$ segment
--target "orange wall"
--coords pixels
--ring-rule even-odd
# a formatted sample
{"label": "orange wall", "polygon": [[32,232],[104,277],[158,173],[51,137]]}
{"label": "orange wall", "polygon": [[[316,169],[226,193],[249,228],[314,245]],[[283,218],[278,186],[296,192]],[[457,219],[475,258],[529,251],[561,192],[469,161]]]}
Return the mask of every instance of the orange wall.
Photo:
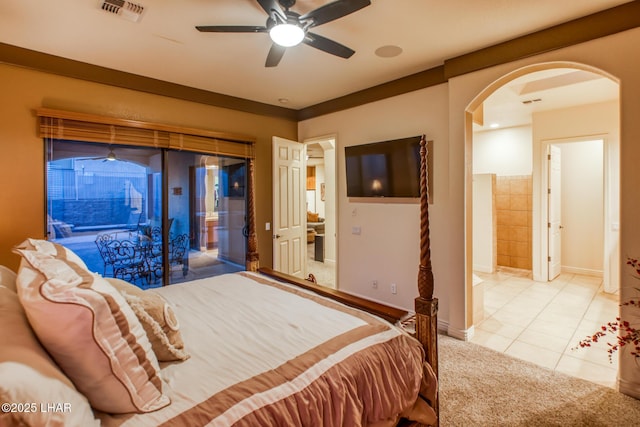
{"label": "orange wall", "polygon": [[260,259],[261,265],[272,266],[272,241],[270,232],[265,232],[265,222],[271,222],[272,210],[271,163],[271,145],[272,135],[295,140],[297,136],[297,125],[295,121],[268,117],[221,108],[44,73],[8,65],[0,64],[0,181],[5,185],[0,195],[0,264],[17,270],[19,258],[11,252],[11,248],[28,237],[43,238],[45,226],[44,189],[44,160],[43,141],[36,136],[36,120],[34,109],[44,107],[160,123],[248,135],[256,138],[256,214]]}

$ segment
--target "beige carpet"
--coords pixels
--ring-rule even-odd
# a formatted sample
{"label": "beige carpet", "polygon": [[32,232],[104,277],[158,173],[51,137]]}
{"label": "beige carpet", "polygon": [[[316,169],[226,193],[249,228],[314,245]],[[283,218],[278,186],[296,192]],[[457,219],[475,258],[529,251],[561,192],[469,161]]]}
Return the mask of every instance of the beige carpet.
{"label": "beige carpet", "polygon": [[612,389],[546,369],[475,344],[439,335],[440,418],[442,427],[457,426],[640,426],[640,402]]}

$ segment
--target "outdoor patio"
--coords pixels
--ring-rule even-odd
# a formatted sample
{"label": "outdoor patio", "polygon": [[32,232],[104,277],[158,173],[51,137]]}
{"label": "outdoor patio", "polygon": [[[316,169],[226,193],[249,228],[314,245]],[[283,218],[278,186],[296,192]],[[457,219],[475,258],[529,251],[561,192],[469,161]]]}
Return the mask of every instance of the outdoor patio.
{"label": "outdoor patio", "polygon": [[[188,269],[184,273],[182,266],[172,266],[170,277],[170,284],[175,284],[197,279],[244,270],[244,266],[227,262],[218,258],[216,250],[205,251],[188,250]],[[126,230],[104,230],[100,232],[90,232],[76,233],[72,236],[52,240],[68,248],[78,255],[85,263],[90,271],[108,277],[112,277],[113,273],[110,268],[105,269],[105,263],[96,244],[96,240],[99,234],[106,232],[113,232],[118,231],[126,235],[130,232]],[[132,282],[143,289],[163,286],[162,279],[156,280],[136,280]]]}

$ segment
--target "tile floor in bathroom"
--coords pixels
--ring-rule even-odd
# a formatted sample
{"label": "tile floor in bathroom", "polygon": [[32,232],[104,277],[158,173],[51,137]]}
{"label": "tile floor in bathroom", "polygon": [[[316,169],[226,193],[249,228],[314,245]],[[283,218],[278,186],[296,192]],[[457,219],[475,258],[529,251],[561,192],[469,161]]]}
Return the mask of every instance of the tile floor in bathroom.
{"label": "tile floor in bathroom", "polygon": [[619,296],[602,293],[602,278],[584,275],[563,273],[552,282],[538,282],[531,280],[531,271],[501,268],[495,274],[476,272],[475,275],[484,281],[484,311],[483,320],[475,325],[474,335],[471,341],[518,358],[561,372],[610,387],[615,388],[618,365],[617,357],[609,361],[606,341],[613,342],[610,338],[589,348],[574,349],[580,340],[598,330],[601,325],[615,319],[619,311]]}

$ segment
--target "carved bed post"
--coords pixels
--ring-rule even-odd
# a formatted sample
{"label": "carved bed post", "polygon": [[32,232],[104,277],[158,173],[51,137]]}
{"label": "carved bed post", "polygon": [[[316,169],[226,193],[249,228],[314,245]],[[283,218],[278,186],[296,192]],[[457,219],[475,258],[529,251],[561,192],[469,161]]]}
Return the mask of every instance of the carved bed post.
{"label": "carved bed post", "polygon": [[248,244],[246,258],[246,271],[257,271],[259,267],[259,255],[257,251],[257,239],[255,214],[254,166],[255,160],[252,156],[248,163],[248,174],[247,178],[248,196],[248,209],[247,216],[248,238]]}
{"label": "carved bed post", "polygon": [[[418,276],[418,284],[419,296],[415,300],[416,322],[416,337],[425,348],[427,361],[433,369],[437,378],[438,374],[437,320],[438,302],[437,298],[433,298],[434,282],[430,254],[429,219],[428,207],[427,156],[426,139],[424,134],[420,142],[420,156],[421,162],[420,177],[420,262]],[[432,404],[438,415],[439,412],[438,397]]]}

